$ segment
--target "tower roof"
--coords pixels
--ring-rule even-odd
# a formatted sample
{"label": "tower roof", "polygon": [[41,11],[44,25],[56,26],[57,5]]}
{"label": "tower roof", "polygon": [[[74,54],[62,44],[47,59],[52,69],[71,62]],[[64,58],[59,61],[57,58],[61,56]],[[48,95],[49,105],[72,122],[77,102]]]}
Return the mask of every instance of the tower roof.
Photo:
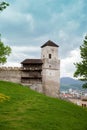
{"label": "tower roof", "polygon": [[50,40],[48,41],[40,47],[42,48],[46,46],[48,46],[59,47],[59,46]]}

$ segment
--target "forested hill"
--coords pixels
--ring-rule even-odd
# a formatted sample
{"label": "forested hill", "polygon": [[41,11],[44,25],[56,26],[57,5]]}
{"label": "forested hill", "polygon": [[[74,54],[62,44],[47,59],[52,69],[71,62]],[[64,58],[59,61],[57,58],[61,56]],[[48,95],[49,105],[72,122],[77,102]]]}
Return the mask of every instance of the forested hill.
{"label": "forested hill", "polygon": [[66,90],[70,88],[75,89],[81,90],[82,88],[82,86],[83,82],[79,80],[74,79],[69,77],[62,77],[60,80],[60,89],[62,90]]}

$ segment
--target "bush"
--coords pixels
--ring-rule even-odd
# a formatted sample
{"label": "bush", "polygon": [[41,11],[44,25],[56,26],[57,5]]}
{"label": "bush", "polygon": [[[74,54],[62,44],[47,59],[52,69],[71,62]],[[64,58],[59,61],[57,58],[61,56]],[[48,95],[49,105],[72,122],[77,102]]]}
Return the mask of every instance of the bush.
{"label": "bush", "polygon": [[6,100],[9,100],[10,98],[10,97],[5,95],[1,93],[0,94],[0,102],[2,102]]}

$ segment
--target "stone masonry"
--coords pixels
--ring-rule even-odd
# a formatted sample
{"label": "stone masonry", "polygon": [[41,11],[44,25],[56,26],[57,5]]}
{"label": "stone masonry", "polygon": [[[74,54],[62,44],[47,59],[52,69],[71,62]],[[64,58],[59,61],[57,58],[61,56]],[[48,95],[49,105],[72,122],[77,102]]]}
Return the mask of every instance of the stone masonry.
{"label": "stone masonry", "polygon": [[26,85],[33,89],[37,91],[45,94],[52,97],[57,97],[59,96],[60,80],[60,60],[58,58],[58,48],[59,46],[53,42],[49,40],[49,41],[45,43],[45,44],[41,46],[41,59],[25,59],[22,63],[21,61],[22,66],[20,67],[1,67],[0,70],[0,80],[2,80],[14,82]]}

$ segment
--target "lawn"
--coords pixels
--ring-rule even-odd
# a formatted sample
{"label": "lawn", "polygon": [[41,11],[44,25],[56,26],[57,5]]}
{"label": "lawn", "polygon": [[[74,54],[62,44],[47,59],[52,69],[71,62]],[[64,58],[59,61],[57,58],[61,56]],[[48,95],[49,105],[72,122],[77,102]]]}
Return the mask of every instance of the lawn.
{"label": "lawn", "polygon": [[8,82],[0,81],[0,123],[0,130],[87,130],[87,113],[86,109],[84,109],[71,103],[61,100],[53,98],[48,97],[42,94],[36,92],[28,88],[18,84]]}

